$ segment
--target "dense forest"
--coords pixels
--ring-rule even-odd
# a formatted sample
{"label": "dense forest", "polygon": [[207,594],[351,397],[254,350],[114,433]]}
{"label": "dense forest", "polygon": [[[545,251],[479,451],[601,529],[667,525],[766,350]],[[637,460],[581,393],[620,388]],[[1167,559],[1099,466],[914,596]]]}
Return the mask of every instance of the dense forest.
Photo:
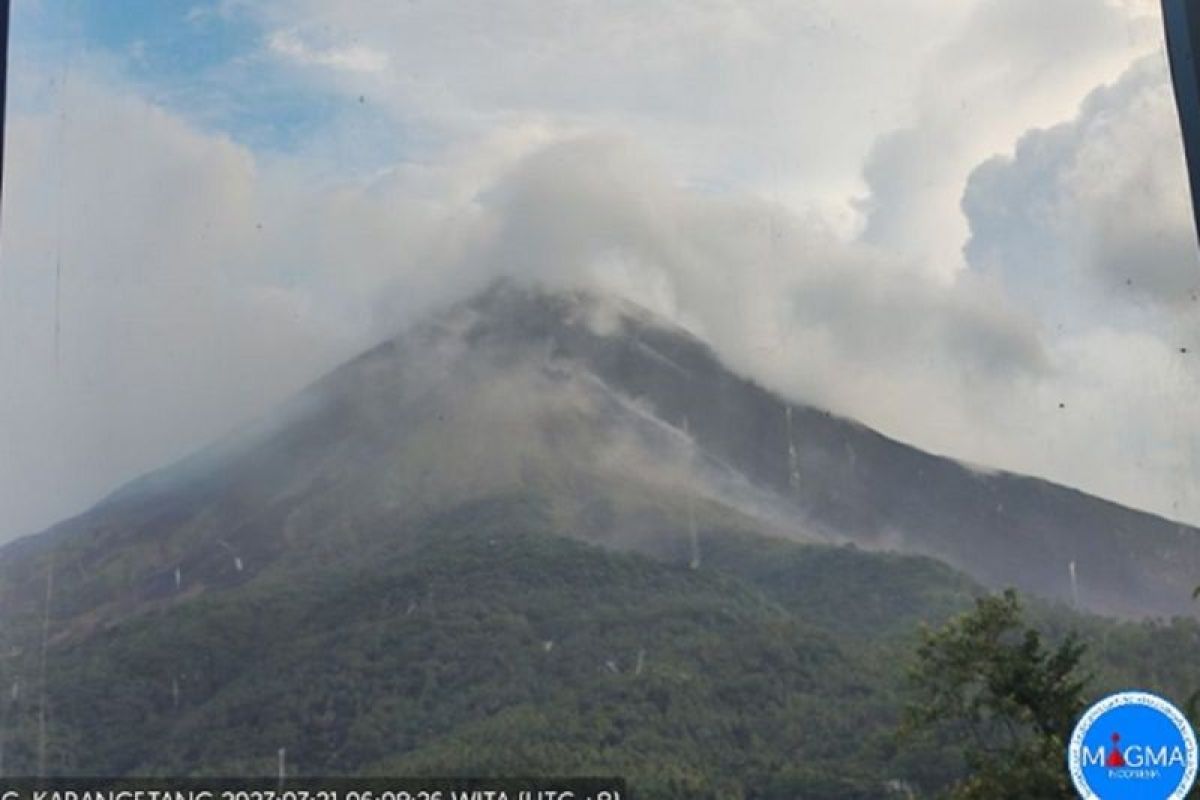
{"label": "dense forest", "polygon": [[[946,789],[966,774],[966,751],[953,725],[913,727],[905,711],[920,697],[913,679],[922,640],[972,608],[984,592],[969,580],[934,560],[836,546],[796,544],[721,524],[700,524],[704,563],[695,569],[668,549],[617,552],[563,536],[548,505],[531,496],[504,496],[469,503],[315,560],[296,553],[237,585],[157,604],[91,629],[57,617],[30,617],[6,630],[5,686],[2,736],[5,774],[272,774],[278,749],[286,747],[291,774],[490,775],[621,775],[638,797],[765,797],[848,798],[928,796]],[[1078,634],[1084,701],[1116,688],[1138,687],[1183,700],[1195,689],[1200,629],[1194,621],[1118,622],[1026,600],[1023,614],[1051,645]],[[59,608],[74,608],[69,573],[59,567]]]}

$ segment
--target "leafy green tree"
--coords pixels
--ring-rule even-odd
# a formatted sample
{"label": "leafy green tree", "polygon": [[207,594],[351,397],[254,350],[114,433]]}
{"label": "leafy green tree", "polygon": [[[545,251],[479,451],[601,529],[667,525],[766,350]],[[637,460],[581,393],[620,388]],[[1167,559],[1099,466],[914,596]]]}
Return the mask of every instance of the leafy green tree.
{"label": "leafy green tree", "polygon": [[1064,764],[1067,740],[1083,706],[1082,693],[1089,679],[1081,673],[1080,661],[1085,649],[1072,634],[1055,647],[1048,647],[1039,632],[1025,624],[1017,595],[1011,590],[999,595],[980,598],[973,610],[954,619],[938,630],[924,632],[910,680],[916,693],[907,710],[906,725],[911,729],[923,729],[954,737],[962,745],[968,776],[952,788],[949,796],[963,800],[1013,798],[1032,800],[1075,797]]}

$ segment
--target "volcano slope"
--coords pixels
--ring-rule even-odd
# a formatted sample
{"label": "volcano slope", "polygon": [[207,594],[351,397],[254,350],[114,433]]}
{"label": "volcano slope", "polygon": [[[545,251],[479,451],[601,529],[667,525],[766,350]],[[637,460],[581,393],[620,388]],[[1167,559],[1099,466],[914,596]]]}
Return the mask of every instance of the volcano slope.
{"label": "volcano slope", "polygon": [[[953,744],[899,742],[893,735],[903,698],[903,666],[919,624],[944,621],[984,589],[1012,584],[1042,599],[1038,613],[1051,630],[1085,630],[1100,685],[1135,686],[1186,697],[1199,640],[1194,622],[1121,622],[1056,609],[1069,559],[1080,565],[1080,600],[1096,612],[1137,618],[1186,611],[1198,567],[1195,530],[1030,478],[980,472],[899,444],[850,421],[784,400],[726,370],[703,343],[636,308],[611,299],[500,284],[371,350],[326,376],[265,421],[129,485],[81,516],[0,549],[0,685],[11,687],[0,721],[5,774],[265,774],[282,746],[297,774],[621,774],[644,796],[880,797],[908,786],[937,789],[961,769]],[[879,552],[884,541],[907,552]]]}

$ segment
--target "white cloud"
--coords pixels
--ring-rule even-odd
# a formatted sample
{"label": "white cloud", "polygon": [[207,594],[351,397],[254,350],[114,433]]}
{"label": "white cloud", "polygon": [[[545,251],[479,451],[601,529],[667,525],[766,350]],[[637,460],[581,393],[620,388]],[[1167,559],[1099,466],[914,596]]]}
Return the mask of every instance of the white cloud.
{"label": "white cloud", "polygon": [[[977,462],[1043,475],[1173,515],[1200,520],[1196,490],[1197,374],[1178,349],[1200,350],[1200,335],[1182,298],[1194,260],[1172,111],[1161,62],[1144,61],[1078,111],[1079,100],[1156,46],[1153,5],[1143,0],[1026,0],[584,4],[548,9],[532,2],[480,3],[253,3],[268,31],[266,50],[303,80],[359,97],[402,136],[407,157],[368,179],[331,179],[355,142],[353,127],[322,131],[293,154],[256,152],[162,110],[133,87],[81,67],[66,91],[13,121],[3,269],[0,279],[0,447],[0,539],[79,509],[126,478],[176,457],[269,406],[355,349],[504,272],[619,291],[696,329],[739,369],[792,394],[852,415],[917,444]],[[1131,293],[1121,279],[1132,263],[1141,277]],[[959,254],[970,234],[969,270]]]}
{"label": "white cloud", "polygon": [[1003,271],[1005,281],[1045,300],[1052,298],[1065,313],[1079,302],[1046,283],[1069,287],[1077,295],[1104,290],[1106,294],[1091,302],[1145,298],[1182,310],[1194,309],[1200,289],[1200,260],[1192,219],[1186,169],[1168,73],[1163,59],[1156,54],[1136,62],[1118,81],[1089,95],[1076,118],[1048,129],[1031,131],[1021,138],[1012,155],[993,158],[973,172],[963,203],[974,233],[966,252],[979,269]]}
{"label": "white cloud", "polygon": [[270,51],[305,65],[314,65],[361,73],[378,73],[388,66],[388,58],[386,54],[360,44],[355,44],[342,47],[317,48],[309,45],[294,30],[283,30],[274,32],[267,40]]}
{"label": "white cloud", "polygon": [[[1043,431],[1048,448],[1043,465],[1052,474],[1088,476],[1073,479],[1101,493],[1194,519],[1199,506],[1195,478],[1200,457],[1200,412],[1190,399],[1200,387],[1200,267],[1179,130],[1167,68],[1160,53],[1136,60],[1117,80],[1090,93],[1072,120],[1024,134],[1009,154],[989,159],[971,174],[962,204],[973,234],[965,251],[973,269],[1005,285],[1017,301],[1034,311],[1056,335],[1053,345],[1056,365],[1052,380],[1038,388],[1048,404],[1055,393],[1067,401],[1069,413]],[[1067,462],[1091,458],[1095,466],[1089,472]]]}
{"label": "white cloud", "polygon": [[833,208],[849,216],[848,198],[860,188],[859,167],[877,135],[905,121],[924,53],[950,34],[960,14],[940,0],[914,0],[882,4],[872,0],[811,0],[807,2],[624,2],[573,4],[550,9],[535,0],[520,0],[499,6],[485,0],[452,3],[382,3],[353,0],[335,5],[307,2],[263,3],[255,8],[270,29],[314,32],[325,43],[356,43],[389,54],[388,68],[367,82],[360,75],[342,74],[339,86],[350,98],[366,93],[373,113],[389,113],[409,141],[435,143],[430,158],[446,141],[471,142],[499,127],[538,122],[564,128],[622,132],[659,147],[674,169],[696,184],[711,187],[752,186],[791,202]]}
{"label": "white cloud", "polygon": [[962,268],[961,247],[968,234],[967,222],[959,208],[963,185],[970,171],[984,159],[1006,150],[1027,129],[1053,124],[1069,116],[1087,91],[1119,74],[1132,59],[1161,47],[1161,25],[1156,10],[1148,3],[1121,3],[1108,0],[981,0],[972,4],[962,25],[928,64],[916,98],[914,120],[879,139],[864,166],[869,191],[862,204],[867,213],[865,237],[945,275]]}
{"label": "white cloud", "polygon": [[9,535],[46,523],[95,499],[119,481],[189,450],[294,389],[346,350],[345,332],[334,308],[314,305],[310,286],[281,291],[288,264],[259,260],[265,250],[257,224],[274,222],[274,202],[252,155],[222,137],[203,135],[141,100],[74,77],[55,105],[66,112],[16,117],[10,123],[4,216],[5,248],[0,283],[0,355],[5,389],[0,395],[0,523]]}

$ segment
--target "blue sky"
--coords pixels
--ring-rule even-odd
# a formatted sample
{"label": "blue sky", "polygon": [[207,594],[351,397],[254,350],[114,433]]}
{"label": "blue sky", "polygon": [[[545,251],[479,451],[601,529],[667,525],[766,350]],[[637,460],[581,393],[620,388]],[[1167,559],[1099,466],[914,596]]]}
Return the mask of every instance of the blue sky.
{"label": "blue sky", "polygon": [[[234,3],[212,4],[166,0],[17,2],[14,9],[12,47],[16,73],[53,75],[80,68],[103,68],[151,101],[204,129],[221,132],[263,154],[298,152],[330,127],[353,125],[371,145],[339,154],[340,169],[373,168],[398,157],[396,129],[364,101],[300,76],[292,66],[268,55],[264,45],[270,32],[246,5]],[[17,94],[20,102],[35,103],[45,97],[36,91]]]}
{"label": "blue sky", "polygon": [[0,541],[80,510],[124,481],[183,455],[277,404],[347,355],[500,273],[619,293],[694,329],[740,372],[793,397],[854,417],[895,437],[966,460],[1050,478],[1162,513],[1200,523],[1200,361],[1200,285],[1182,157],[1162,47],[1158,0],[609,0],[605,2],[324,0],[15,0],[0,327]]}

